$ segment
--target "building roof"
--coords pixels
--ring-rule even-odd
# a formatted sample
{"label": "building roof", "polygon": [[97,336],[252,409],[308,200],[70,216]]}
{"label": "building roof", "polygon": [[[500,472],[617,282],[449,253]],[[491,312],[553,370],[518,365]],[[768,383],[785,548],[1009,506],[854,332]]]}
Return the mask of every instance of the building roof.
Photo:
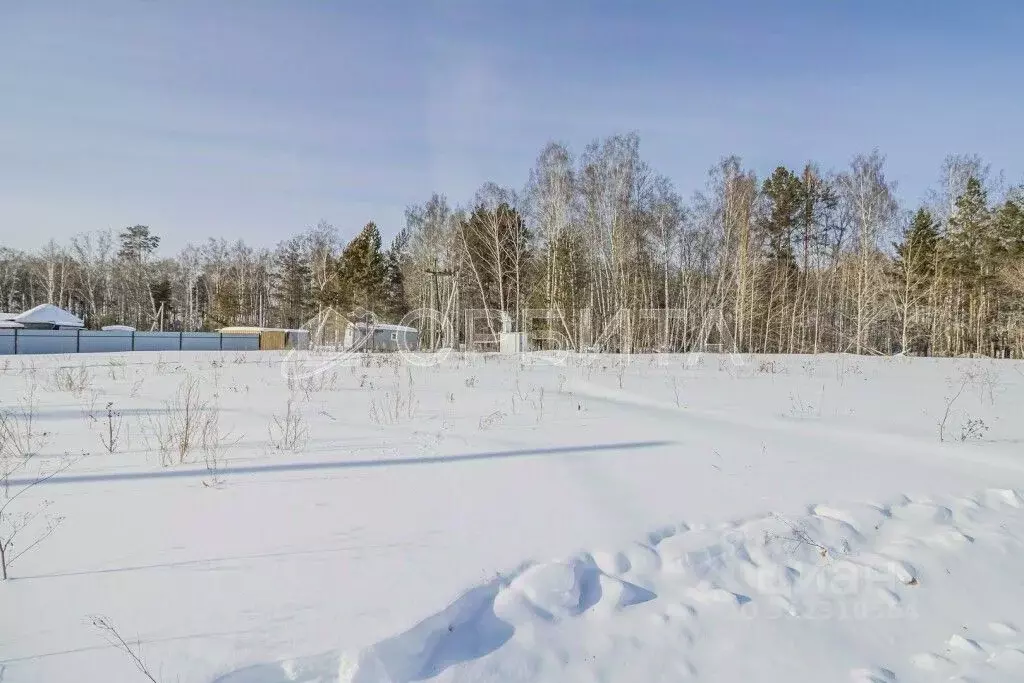
{"label": "building roof", "polygon": [[7,321],[14,320],[18,314],[4,312],[0,312],[0,321]]}
{"label": "building roof", "polygon": [[9,319],[4,319],[0,318],[0,329],[12,329],[23,328],[24,325],[13,320]]}
{"label": "building roof", "polygon": [[20,314],[13,319],[17,322],[27,324],[51,324],[62,327],[84,327],[84,322],[79,318],[71,313],[51,304],[41,304]]}
{"label": "building roof", "polygon": [[366,323],[354,323],[354,326],[364,330],[372,328],[376,331],[389,331],[418,332],[415,328],[393,324],[379,323],[374,324]]}
{"label": "building roof", "polygon": [[239,333],[254,334],[264,332],[291,332],[304,331],[290,328],[267,327],[249,326],[229,326],[216,330],[219,332],[224,333],[241,334]]}

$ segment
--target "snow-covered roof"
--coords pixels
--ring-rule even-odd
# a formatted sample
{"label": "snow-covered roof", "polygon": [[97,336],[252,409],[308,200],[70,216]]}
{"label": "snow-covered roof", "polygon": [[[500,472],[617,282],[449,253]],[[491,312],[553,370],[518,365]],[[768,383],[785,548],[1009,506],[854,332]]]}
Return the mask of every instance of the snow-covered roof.
{"label": "snow-covered roof", "polygon": [[365,329],[372,328],[377,331],[395,331],[410,332],[414,333],[418,331],[415,328],[393,324],[379,323],[375,324],[363,323],[355,323],[355,326],[361,329]]}
{"label": "snow-covered roof", "polygon": [[23,328],[24,325],[13,320],[9,319],[0,319],[0,329],[12,329]]}
{"label": "snow-covered roof", "polygon": [[71,313],[51,304],[41,304],[16,316],[13,320],[25,324],[51,324],[62,327],[84,327],[84,322],[79,318]]}
{"label": "snow-covered roof", "polygon": [[134,327],[125,325],[115,324],[113,325],[108,325],[101,328],[102,331],[112,331],[135,332],[136,330]]}
{"label": "snow-covered roof", "polygon": [[10,321],[16,318],[18,314],[4,312],[0,312],[0,321]]}
{"label": "snow-covered roof", "polygon": [[308,332],[307,330],[294,328],[272,327],[246,326],[230,326],[221,328],[216,331],[223,333],[249,333],[254,334],[262,332],[288,332],[292,333],[301,332]]}

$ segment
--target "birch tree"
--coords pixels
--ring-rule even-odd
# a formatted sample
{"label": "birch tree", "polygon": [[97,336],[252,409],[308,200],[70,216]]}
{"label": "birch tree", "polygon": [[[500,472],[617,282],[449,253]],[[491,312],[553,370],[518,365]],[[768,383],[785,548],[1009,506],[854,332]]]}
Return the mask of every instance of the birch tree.
{"label": "birch tree", "polygon": [[851,163],[850,169],[839,177],[840,191],[851,212],[854,227],[855,321],[853,348],[858,355],[869,349],[874,350],[868,335],[872,325],[881,315],[882,273],[879,249],[880,240],[885,236],[897,211],[897,205],[893,195],[894,185],[887,180],[884,171],[884,157],[876,150],[869,154],[856,156]]}

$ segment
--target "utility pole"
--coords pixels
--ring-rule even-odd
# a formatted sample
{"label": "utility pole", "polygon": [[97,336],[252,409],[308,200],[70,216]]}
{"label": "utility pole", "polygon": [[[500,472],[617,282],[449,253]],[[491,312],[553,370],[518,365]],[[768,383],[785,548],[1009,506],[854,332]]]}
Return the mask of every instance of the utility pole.
{"label": "utility pole", "polygon": [[426,273],[432,275],[431,298],[431,308],[433,312],[431,316],[430,325],[430,350],[435,350],[436,338],[436,313],[438,313],[439,281],[439,277],[455,277],[456,271],[450,269],[446,270],[442,270],[438,269],[437,260],[435,257],[433,269],[425,269]]}
{"label": "utility pole", "polygon": [[157,319],[153,321],[153,326],[152,324],[151,330],[155,329],[159,324],[159,331],[162,332],[164,331],[164,310],[165,302],[161,302],[156,315]]}

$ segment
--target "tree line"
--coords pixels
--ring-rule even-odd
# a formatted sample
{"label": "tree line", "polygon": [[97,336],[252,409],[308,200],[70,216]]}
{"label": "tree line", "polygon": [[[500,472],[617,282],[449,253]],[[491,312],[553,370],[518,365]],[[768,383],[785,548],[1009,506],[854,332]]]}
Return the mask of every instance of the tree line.
{"label": "tree line", "polygon": [[559,345],[576,349],[686,351],[712,344],[754,353],[856,353],[1024,357],[1024,188],[1006,185],[976,155],[949,156],[930,197],[921,206],[901,207],[879,151],[855,156],[847,168],[826,172],[812,162],[794,170],[781,166],[762,179],[737,157],[727,157],[710,169],[705,187],[684,200],[671,181],[642,160],[637,134],[597,139],[575,157],[565,145],[552,142],[541,151],[521,190],[485,183],[466,205],[452,205],[441,193],[407,209],[405,223],[386,247],[372,221],[347,242],[337,228],[323,221],[268,249],[214,238],[188,246],[174,257],[159,256],[160,237],[144,224],[76,236],[65,245],[52,241],[33,254],[0,247],[0,310],[20,310],[48,301],[82,315],[90,328],[118,322],[142,329],[215,329],[226,325],[300,326],[326,310],[372,310],[380,319],[397,322],[418,309],[437,309],[453,323],[444,342],[491,349],[501,329],[528,332],[539,347]]}

